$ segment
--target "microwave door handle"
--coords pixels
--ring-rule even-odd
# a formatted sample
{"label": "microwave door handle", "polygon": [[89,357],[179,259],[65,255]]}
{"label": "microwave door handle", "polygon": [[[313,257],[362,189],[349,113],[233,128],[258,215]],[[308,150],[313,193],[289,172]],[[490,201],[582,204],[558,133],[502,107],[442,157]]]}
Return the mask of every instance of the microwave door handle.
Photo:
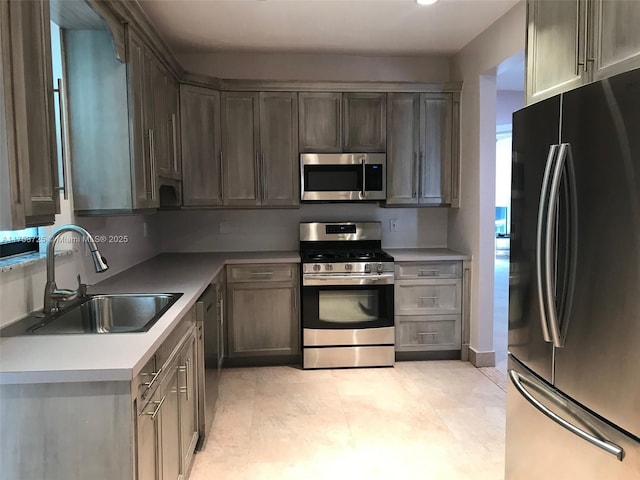
{"label": "microwave door handle", "polygon": [[366,198],[366,160],[365,158],[361,158],[362,174],[362,187],[361,198],[364,199]]}

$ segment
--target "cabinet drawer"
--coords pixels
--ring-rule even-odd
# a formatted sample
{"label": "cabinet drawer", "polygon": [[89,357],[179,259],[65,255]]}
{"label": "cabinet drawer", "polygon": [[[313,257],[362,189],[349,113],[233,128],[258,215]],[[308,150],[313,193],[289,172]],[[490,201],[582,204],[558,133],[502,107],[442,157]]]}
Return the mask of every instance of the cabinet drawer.
{"label": "cabinet drawer", "polygon": [[462,274],[462,262],[458,261],[447,261],[443,262],[422,262],[400,263],[396,263],[395,270],[395,275],[397,279],[430,278],[461,278]]}
{"label": "cabinet drawer", "polygon": [[437,319],[426,320],[422,317],[404,317],[396,323],[396,351],[415,351],[438,350],[446,350],[450,349],[457,350],[461,348],[461,316],[437,316]]}
{"label": "cabinet drawer", "polygon": [[227,282],[231,283],[244,282],[256,282],[281,281],[293,282],[295,278],[295,274],[297,266],[293,264],[255,264],[253,265],[231,265],[227,267]]}
{"label": "cabinet drawer", "polygon": [[449,314],[461,314],[461,280],[447,279],[441,280],[400,280],[395,283],[395,315],[426,315]]}

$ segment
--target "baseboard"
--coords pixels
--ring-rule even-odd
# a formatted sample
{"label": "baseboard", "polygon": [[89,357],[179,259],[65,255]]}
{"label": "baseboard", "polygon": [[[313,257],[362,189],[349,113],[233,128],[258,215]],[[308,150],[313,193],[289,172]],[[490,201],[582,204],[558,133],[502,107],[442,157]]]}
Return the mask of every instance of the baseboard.
{"label": "baseboard", "polygon": [[407,361],[430,360],[461,360],[461,352],[458,350],[445,350],[443,351],[415,352],[395,352],[395,361]]}
{"label": "baseboard", "polygon": [[484,367],[495,367],[495,351],[490,351],[482,352],[476,351],[473,347],[469,347],[469,362],[473,365],[479,368]]}
{"label": "baseboard", "polygon": [[460,355],[460,359],[463,361],[468,362],[469,360],[469,345],[467,344],[463,344],[461,348]]}

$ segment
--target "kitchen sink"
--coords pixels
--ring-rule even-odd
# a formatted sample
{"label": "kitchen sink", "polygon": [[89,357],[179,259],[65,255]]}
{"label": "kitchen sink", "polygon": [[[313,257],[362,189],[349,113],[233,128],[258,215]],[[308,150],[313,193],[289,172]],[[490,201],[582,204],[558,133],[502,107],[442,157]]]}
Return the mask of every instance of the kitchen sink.
{"label": "kitchen sink", "polygon": [[74,334],[84,334],[131,333],[148,331],[182,294],[178,293],[162,294],[102,294],[88,295],[55,313],[48,315],[37,313],[6,327],[0,332],[0,336]]}

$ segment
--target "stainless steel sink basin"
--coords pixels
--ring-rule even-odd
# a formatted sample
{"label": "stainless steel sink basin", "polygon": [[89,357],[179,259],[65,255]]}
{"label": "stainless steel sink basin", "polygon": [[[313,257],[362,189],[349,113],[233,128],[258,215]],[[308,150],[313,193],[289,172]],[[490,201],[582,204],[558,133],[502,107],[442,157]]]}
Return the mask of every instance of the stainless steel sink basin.
{"label": "stainless steel sink basin", "polygon": [[99,333],[124,333],[143,332],[149,330],[182,294],[105,294],[103,295],[89,295],[53,314],[44,316],[42,314],[29,317],[0,331],[0,336],[66,334]]}

